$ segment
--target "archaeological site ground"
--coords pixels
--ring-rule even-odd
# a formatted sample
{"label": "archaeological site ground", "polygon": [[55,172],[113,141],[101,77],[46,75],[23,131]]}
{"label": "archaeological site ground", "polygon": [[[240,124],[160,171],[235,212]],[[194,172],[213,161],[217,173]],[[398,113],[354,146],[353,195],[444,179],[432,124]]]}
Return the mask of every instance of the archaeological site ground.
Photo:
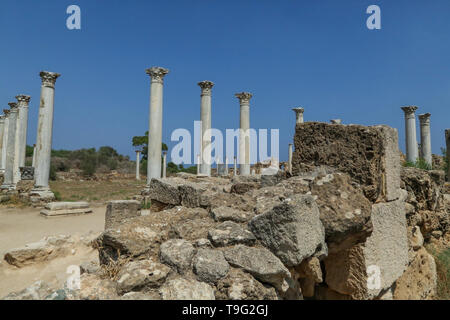
{"label": "archaeological site ground", "polygon": [[[0,116],[0,300],[251,300],[253,304],[264,301],[299,300],[299,305],[310,300],[450,300],[450,114],[449,45],[438,42],[450,33],[450,22],[438,13],[450,9],[449,3],[412,5],[426,31],[441,33],[436,41],[415,32],[412,42],[396,43],[412,34],[389,19],[402,9],[392,4],[339,6],[334,2],[290,4],[265,1],[242,4],[250,20],[239,27],[238,1],[200,5],[203,1],[165,3],[117,4],[107,7],[113,18],[128,14],[123,20],[108,21],[98,12],[107,8],[84,1],[64,5],[43,1],[45,9],[27,10],[30,31],[14,28],[5,33],[35,35],[31,25],[36,13],[49,15],[40,30],[55,30],[40,44],[33,43],[29,53],[10,55],[4,65],[0,90],[4,109]],[[320,27],[323,16],[343,15],[342,31]],[[380,46],[379,62],[374,52],[371,61],[361,58],[369,45]],[[308,47],[296,47],[294,37],[283,38],[295,28]],[[21,9],[14,1],[3,5],[13,16]],[[70,48],[52,46],[64,37],[73,42]],[[340,32],[351,34],[330,45],[331,35],[339,38]],[[162,12],[166,12],[171,23],[160,25]],[[303,12],[303,23],[294,18],[294,12]],[[199,311],[190,307],[183,312],[194,316]],[[196,20],[204,16],[211,29]],[[417,50],[405,56],[403,46]],[[414,46],[429,43],[429,47],[420,51]],[[249,37],[247,45],[239,36]]]}

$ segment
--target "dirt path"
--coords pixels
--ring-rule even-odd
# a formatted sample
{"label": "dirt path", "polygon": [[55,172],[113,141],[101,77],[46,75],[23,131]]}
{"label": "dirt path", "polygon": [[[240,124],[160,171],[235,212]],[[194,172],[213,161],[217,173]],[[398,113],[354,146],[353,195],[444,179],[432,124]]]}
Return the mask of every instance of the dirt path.
{"label": "dirt path", "polygon": [[106,208],[105,206],[98,206],[92,208],[94,213],[85,215],[49,218],[45,218],[39,214],[40,209],[32,208],[27,208],[21,209],[0,207],[0,255],[2,259],[5,251],[22,246],[28,243],[39,241],[46,236],[55,235],[82,235],[92,231],[96,232],[103,231]]}
{"label": "dirt path", "polygon": [[68,266],[81,264],[81,263],[98,259],[98,253],[96,250],[86,247],[79,249],[72,255],[55,259],[45,263],[41,263],[25,267],[20,269],[9,265],[3,260],[4,253],[11,249],[23,246],[26,244],[38,241],[47,236],[56,235],[85,235],[91,231],[100,232],[104,230],[104,219],[106,208],[105,206],[95,206],[92,214],[68,217],[45,218],[39,214],[40,209],[28,208],[21,209],[0,207],[0,298],[11,292],[19,291],[31,285],[36,281],[40,280],[44,281],[54,288],[61,287],[66,280],[68,276],[66,272]]}

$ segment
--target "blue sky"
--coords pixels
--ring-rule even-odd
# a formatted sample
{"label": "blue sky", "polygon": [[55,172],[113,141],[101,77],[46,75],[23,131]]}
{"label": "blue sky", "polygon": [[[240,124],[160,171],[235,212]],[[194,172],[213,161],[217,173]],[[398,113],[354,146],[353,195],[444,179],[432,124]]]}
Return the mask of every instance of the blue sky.
{"label": "blue sky", "polygon": [[[33,144],[35,140],[40,89],[39,71],[46,70],[61,73],[56,85],[53,149],[72,149],[110,145],[121,153],[135,157],[130,138],[135,135],[142,135],[148,128],[149,79],[144,70],[152,66],[162,66],[171,70],[165,79],[163,140],[171,146],[170,135],[175,128],[193,129],[193,120],[199,120],[200,89],[196,83],[206,79],[214,82],[212,124],[217,129],[236,128],[239,124],[239,102],[234,96],[235,92],[248,91],[254,94],[251,104],[251,127],[256,128],[280,128],[281,160],[287,159],[287,145],[292,141],[295,119],[291,107],[304,106],[306,121],[326,121],[341,117],[344,122],[368,125],[386,124],[399,129],[400,148],[404,151],[404,118],[400,106],[413,104],[420,107],[418,113],[431,112],[432,152],[439,153],[444,144],[444,129],[450,127],[450,2],[446,0],[421,1],[405,0],[388,1],[342,0],[278,0],[186,0],[142,1],[96,0],[68,1],[2,0],[0,4],[0,35],[2,47],[0,53],[0,99],[3,109],[19,93],[31,95],[28,143]],[[81,7],[82,30],[67,30],[66,25],[66,8],[73,3]],[[366,8],[373,4],[381,6],[382,30],[368,30],[366,26]]]}

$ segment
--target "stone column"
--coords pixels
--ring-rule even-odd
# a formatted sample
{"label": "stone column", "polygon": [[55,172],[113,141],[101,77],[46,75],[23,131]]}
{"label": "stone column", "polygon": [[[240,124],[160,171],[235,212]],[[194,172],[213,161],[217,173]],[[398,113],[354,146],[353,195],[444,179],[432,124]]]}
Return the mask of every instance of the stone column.
{"label": "stone column", "polygon": [[2,161],[4,151],[3,148],[3,139],[5,128],[5,120],[6,116],[5,115],[1,115],[0,118],[0,173],[3,173],[4,171],[4,167]]}
{"label": "stone column", "polygon": [[447,181],[450,181],[450,129],[446,129],[445,131],[446,145],[446,155],[448,163],[447,170]]}
{"label": "stone column", "polygon": [[33,145],[33,150],[32,163],[32,167],[35,167],[36,161],[36,154],[37,156],[36,148],[36,144]]}
{"label": "stone column", "polygon": [[167,169],[166,171],[167,165],[167,152],[163,152],[163,160],[162,177],[165,178],[166,178],[166,177]]}
{"label": "stone column", "polygon": [[151,178],[161,178],[162,147],[162,127],[163,105],[163,88],[164,76],[168,74],[169,70],[159,67],[153,67],[146,70],[146,72],[151,78],[150,101],[149,137],[148,150],[147,184],[150,184]]}
{"label": "stone column", "polygon": [[425,161],[425,162],[431,166],[432,166],[432,156],[431,141],[430,122],[430,118],[431,114],[430,113],[426,113],[418,116],[420,121],[421,146],[421,151],[422,157]]}
{"label": "stone column", "polygon": [[37,151],[35,169],[35,185],[30,195],[36,195],[44,199],[54,199],[54,195],[49,188],[49,180],[52,143],[53,122],[54,106],[55,83],[60,74],[52,72],[42,71],[40,75],[42,81],[41,88],[41,94],[38,121],[37,140],[36,138]]}
{"label": "stone column", "polygon": [[142,151],[138,150],[136,152],[136,180],[141,180],[140,173],[140,160],[141,152]]}
{"label": "stone column", "polygon": [[197,175],[201,174],[200,173],[200,169],[201,165],[200,160],[201,159],[200,155],[197,155]]}
{"label": "stone column", "polygon": [[252,94],[247,92],[242,92],[235,95],[240,101],[240,122],[239,145],[240,157],[239,161],[240,167],[240,175],[250,175],[250,99],[252,98]]}
{"label": "stone column", "polygon": [[415,106],[407,106],[401,108],[405,114],[405,125],[406,147],[406,157],[409,162],[415,163],[418,157],[418,147],[416,135],[416,130],[415,111],[419,108]]}
{"label": "stone column", "polygon": [[18,112],[17,103],[9,103],[10,107],[11,107],[9,115],[8,130],[8,134],[6,154],[6,160],[5,167],[4,180],[1,189],[11,190],[15,189],[14,180],[14,168],[16,152],[15,149],[16,143],[15,145]]}
{"label": "stone column", "polygon": [[236,176],[237,176],[237,158],[238,157],[234,156],[234,166],[233,175]]}
{"label": "stone column", "polygon": [[299,107],[291,109],[295,112],[296,116],[296,125],[304,122],[303,116],[304,110],[304,108],[300,107]]}
{"label": "stone column", "polygon": [[293,151],[293,144],[289,144],[289,148],[288,161],[288,171],[291,175],[292,173],[292,167]]}
{"label": "stone column", "polygon": [[200,169],[201,174],[209,176],[211,175],[211,114],[211,93],[214,83],[210,81],[203,81],[198,83],[201,88],[201,107],[200,118],[202,127],[201,128],[201,139],[200,143],[202,152],[201,153],[202,159]]}
{"label": "stone column", "polygon": [[19,113],[18,115],[19,145],[19,167],[24,167],[25,165],[26,152],[27,138],[28,116],[29,104],[30,100],[30,96],[24,95],[17,95],[16,98],[18,102]]}
{"label": "stone column", "polygon": [[3,111],[5,119],[4,118],[4,123],[2,147],[2,152],[0,160],[0,167],[3,171],[4,172],[6,165],[7,145],[9,126],[9,118],[10,110],[6,109],[3,110]]}
{"label": "stone column", "polygon": [[228,161],[228,157],[225,157],[225,174],[228,175],[228,168],[229,162]]}
{"label": "stone column", "polygon": [[16,96],[18,109],[18,114],[16,134],[16,152],[14,174],[14,182],[15,184],[21,180],[21,176],[20,167],[25,167],[26,143],[27,134],[28,116],[28,110],[29,106],[30,96],[22,95]]}

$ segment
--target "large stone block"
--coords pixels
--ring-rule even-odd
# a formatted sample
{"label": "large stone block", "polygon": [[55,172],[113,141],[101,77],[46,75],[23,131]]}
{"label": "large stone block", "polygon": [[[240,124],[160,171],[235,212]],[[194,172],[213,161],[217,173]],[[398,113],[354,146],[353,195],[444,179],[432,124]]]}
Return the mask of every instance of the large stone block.
{"label": "large stone block", "polygon": [[107,207],[105,218],[105,229],[107,229],[121,224],[124,220],[140,216],[141,204],[139,201],[133,200],[117,200],[108,202]]}
{"label": "large stone block", "polygon": [[384,291],[390,288],[406,269],[409,261],[408,256],[408,250],[407,227],[403,200],[398,200],[393,202],[376,204],[372,206],[372,217],[373,231],[364,244],[359,244],[347,250],[329,255],[325,260],[326,282],[331,289],[342,294],[350,296],[355,299],[372,299],[377,297]]}
{"label": "large stone block", "polygon": [[257,216],[252,219],[249,224],[250,229],[261,242],[265,246],[273,252],[286,266],[291,267],[299,265],[304,259],[323,251],[326,247],[325,238],[325,231],[320,219],[320,214],[317,205],[312,196],[308,195],[294,195],[293,197],[285,200],[279,205],[275,206],[272,210]]}
{"label": "large stone block", "polygon": [[392,201],[399,198],[400,180],[400,155],[398,147],[398,135],[397,130],[386,126],[336,125],[314,122],[309,122],[297,125],[294,139],[295,149],[293,157],[293,174],[298,175],[311,167],[323,165],[333,167],[349,175],[362,186],[366,197],[373,202],[384,200]]}

